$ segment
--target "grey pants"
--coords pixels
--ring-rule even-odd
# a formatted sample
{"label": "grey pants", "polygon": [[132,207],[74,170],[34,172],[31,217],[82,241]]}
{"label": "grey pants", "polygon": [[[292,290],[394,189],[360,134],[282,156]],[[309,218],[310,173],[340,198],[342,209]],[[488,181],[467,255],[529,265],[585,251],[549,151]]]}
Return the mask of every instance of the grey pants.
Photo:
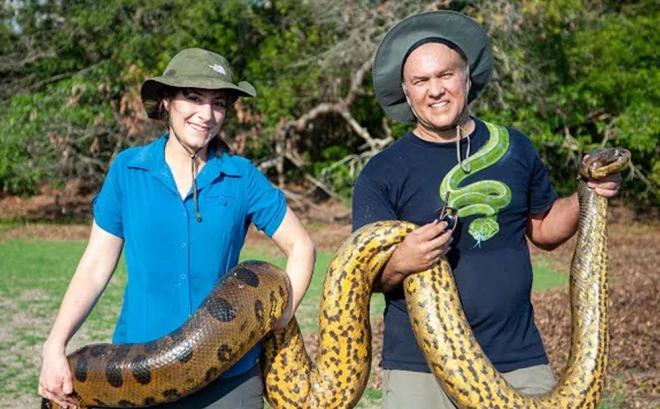
{"label": "grey pants", "polygon": [[263,392],[263,385],[259,367],[257,365],[247,372],[231,378],[220,378],[215,381],[200,391],[172,403],[155,406],[154,408],[163,409],[232,409],[236,408],[257,409],[263,409],[264,405]]}
{"label": "grey pants", "polygon": [[[432,374],[389,369],[383,371],[382,389],[383,393],[382,409],[456,409],[454,405],[444,392]],[[549,365],[540,365],[513,371],[501,374],[505,380],[518,390],[526,394],[540,394],[550,391],[556,383]]]}

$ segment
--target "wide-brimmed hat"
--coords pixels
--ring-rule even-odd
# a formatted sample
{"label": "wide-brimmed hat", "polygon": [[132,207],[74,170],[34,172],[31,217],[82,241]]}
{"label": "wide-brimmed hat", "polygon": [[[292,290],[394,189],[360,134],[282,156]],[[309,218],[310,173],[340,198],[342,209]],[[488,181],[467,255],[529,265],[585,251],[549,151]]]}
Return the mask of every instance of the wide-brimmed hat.
{"label": "wide-brimmed hat", "polygon": [[141,88],[141,100],[149,118],[158,119],[158,105],[164,87],[191,88],[214,90],[230,90],[234,99],[241,96],[256,97],[256,90],[249,82],[243,81],[235,83],[232,77],[232,70],[227,60],[221,55],[200,48],[190,48],[180,52],[171,59],[162,76],[156,77],[145,81]]}
{"label": "wide-brimmed hat", "polygon": [[402,20],[386,33],[379,45],[374,59],[372,73],[376,98],[389,117],[406,124],[414,124],[416,119],[406,100],[402,87],[402,65],[411,48],[428,39],[433,39],[459,49],[467,59],[470,70],[471,87],[468,96],[468,103],[475,99],[487,84],[492,72],[493,58],[489,40],[486,33],[480,25],[468,17],[458,12],[444,10],[413,15]]}

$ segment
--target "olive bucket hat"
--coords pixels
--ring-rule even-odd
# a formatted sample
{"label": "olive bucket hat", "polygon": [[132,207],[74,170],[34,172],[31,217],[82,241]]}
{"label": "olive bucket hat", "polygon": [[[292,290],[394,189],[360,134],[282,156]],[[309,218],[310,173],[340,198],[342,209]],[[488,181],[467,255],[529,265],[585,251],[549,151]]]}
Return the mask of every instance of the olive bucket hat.
{"label": "olive bucket hat", "polygon": [[388,116],[404,124],[415,124],[416,119],[406,100],[402,87],[402,70],[405,59],[413,48],[427,41],[440,42],[460,51],[467,60],[469,67],[471,86],[468,96],[468,103],[475,99],[487,84],[491,76],[493,64],[493,58],[489,40],[483,28],[469,17],[457,12],[444,10],[417,14],[403,19],[388,31],[378,46],[374,59],[372,72],[375,92],[377,100]]}
{"label": "olive bucket hat", "polygon": [[232,94],[234,99],[241,96],[256,97],[256,90],[251,84],[245,81],[234,83],[232,76],[232,70],[227,60],[221,55],[200,48],[190,48],[180,52],[171,59],[162,76],[156,77],[143,82],[141,89],[141,100],[149,118],[158,119],[158,104],[164,87],[193,88],[216,90],[229,90]]}

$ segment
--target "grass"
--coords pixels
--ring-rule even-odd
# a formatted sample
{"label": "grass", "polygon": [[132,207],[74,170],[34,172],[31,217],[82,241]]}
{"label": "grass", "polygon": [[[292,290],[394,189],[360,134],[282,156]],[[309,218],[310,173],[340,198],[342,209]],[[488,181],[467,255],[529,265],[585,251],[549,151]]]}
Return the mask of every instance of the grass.
{"label": "grass", "polygon": [[558,272],[553,269],[554,259],[547,257],[539,257],[534,260],[533,269],[534,278],[533,279],[533,290],[538,291],[543,291],[554,288],[565,286],[567,286],[569,281],[569,272]]}
{"label": "grass", "polygon": [[[47,335],[71,276],[84,250],[85,242],[30,240],[0,241],[0,295],[0,348],[3,352],[0,362],[0,408],[37,407],[36,388],[41,361],[40,347]],[[106,342],[110,340],[119,310],[126,278],[126,271],[122,261],[97,306],[72,342],[78,346],[93,342]],[[297,317],[303,331],[308,334],[316,332],[322,285],[326,269],[332,258],[333,253],[319,252],[315,272],[310,288],[297,313]],[[569,274],[552,272],[552,259],[542,259],[534,265],[534,289],[539,291],[567,284]],[[286,261],[284,256],[273,256],[273,249],[246,247],[241,255],[241,259],[260,259],[284,268]],[[367,408],[380,407],[381,391],[368,387],[358,407]],[[372,317],[380,315],[385,305],[381,295],[375,295],[372,300]],[[601,409],[613,409],[617,406],[601,406]],[[609,401],[606,405],[617,404]],[[15,402],[23,402],[18,407]]]}

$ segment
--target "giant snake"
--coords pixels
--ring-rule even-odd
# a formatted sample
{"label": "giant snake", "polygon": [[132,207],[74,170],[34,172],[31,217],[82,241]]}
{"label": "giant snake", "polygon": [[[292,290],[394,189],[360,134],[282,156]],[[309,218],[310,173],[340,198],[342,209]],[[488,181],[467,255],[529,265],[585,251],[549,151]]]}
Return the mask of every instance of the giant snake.
{"label": "giant snake", "polygon": [[[324,281],[319,326],[319,346],[315,364],[311,363],[295,319],[283,330],[270,332],[272,325],[280,316],[288,298],[286,274],[275,267],[263,262],[243,262],[226,274],[191,318],[178,330],[158,340],[143,344],[110,345],[98,344],[84,347],[68,356],[73,375],[73,397],[80,407],[145,407],[173,401],[203,388],[218,377],[264,336],[261,362],[268,402],[275,408],[351,408],[359,401],[368,380],[371,357],[371,336],[369,322],[369,301],[374,281],[397,246],[416,226],[408,222],[386,221],[364,226],[346,240],[331,263]],[[604,386],[608,358],[606,199],[599,196],[586,186],[586,178],[598,179],[620,170],[629,160],[629,152],[618,147],[594,153],[582,161],[578,186],[580,212],[577,243],[571,267],[570,287],[572,334],[568,363],[554,389],[545,395],[525,396],[514,390],[494,369],[473,336],[462,309],[449,264],[445,259],[429,270],[408,276],[403,282],[414,331],[431,369],[442,386],[459,408],[536,408],[540,409],[597,408]],[[57,404],[44,399],[41,408],[60,408]]]}

